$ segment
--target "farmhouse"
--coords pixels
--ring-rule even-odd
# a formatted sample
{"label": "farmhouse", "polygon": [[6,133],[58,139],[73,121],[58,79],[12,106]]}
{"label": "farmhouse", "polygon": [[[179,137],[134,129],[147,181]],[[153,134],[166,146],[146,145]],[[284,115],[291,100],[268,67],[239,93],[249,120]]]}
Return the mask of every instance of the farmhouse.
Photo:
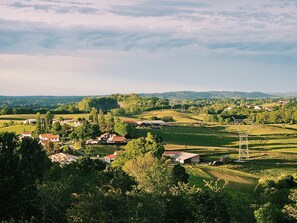
{"label": "farmhouse", "polygon": [[40,134],[39,137],[40,140],[43,141],[59,142],[60,141],[59,139],[59,135],[49,134]]}
{"label": "farmhouse", "polygon": [[154,127],[167,126],[169,125],[165,122],[161,120],[145,120],[143,121],[138,121],[137,124],[138,126],[145,127],[153,126]]}
{"label": "farmhouse", "polygon": [[201,156],[198,154],[191,153],[178,151],[165,151],[163,155],[166,157],[170,158],[172,162],[178,162],[183,164],[188,163],[199,163],[201,160]]}
{"label": "farmhouse", "polygon": [[80,158],[78,157],[73,155],[62,153],[59,153],[52,155],[48,158],[50,158],[52,162],[60,163],[61,165],[68,164],[77,160],[78,159]]}

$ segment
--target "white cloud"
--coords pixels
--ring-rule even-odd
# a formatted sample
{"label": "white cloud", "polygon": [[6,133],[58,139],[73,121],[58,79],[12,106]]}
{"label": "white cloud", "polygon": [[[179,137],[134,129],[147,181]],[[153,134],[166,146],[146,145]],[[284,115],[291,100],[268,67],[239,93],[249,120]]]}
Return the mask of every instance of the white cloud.
{"label": "white cloud", "polygon": [[[283,73],[289,75],[293,74],[292,67],[296,68],[297,52],[297,6],[295,1],[265,0],[259,1],[211,0],[207,1],[197,0],[129,0],[122,1],[114,0],[105,1],[41,0],[22,1],[8,0],[0,4],[0,85],[3,95],[12,88],[7,87],[15,83],[23,87],[25,81],[35,89],[33,93],[38,94],[44,90],[50,77],[61,80],[55,85],[55,92],[75,92],[74,87],[81,94],[112,92],[110,82],[113,89],[140,91],[149,91],[149,87],[135,87],[145,83],[152,83],[156,79],[161,79],[155,85],[157,90],[179,89],[179,86],[187,86],[193,90],[220,86],[213,83],[213,79],[219,79],[224,86],[229,87],[228,83],[217,77],[223,74],[229,77],[238,73],[238,67],[245,67],[247,71],[257,73],[251,76],[271,74],[275,76]],[[217,61],[235,58],[238,63],[226,68]],[[267,61],[283,65],[276,69],[267,66]],[[30,88],[22,90],[29,94]],[[71,79],[71,86],[65,85]],[[216,65],[220,69],[213,69]],[[121,85],[125,83],[125,89]]]}

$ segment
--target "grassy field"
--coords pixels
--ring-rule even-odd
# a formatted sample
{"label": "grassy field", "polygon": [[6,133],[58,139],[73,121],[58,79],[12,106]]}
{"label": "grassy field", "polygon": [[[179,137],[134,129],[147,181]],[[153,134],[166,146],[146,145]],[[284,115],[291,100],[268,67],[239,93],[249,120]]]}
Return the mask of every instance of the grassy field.
{"label": "grassy field", "polygon": [[91,146],[86,146],[85,152],[87,152],[93,156],[97,156],[97,155],[101,156],[105,156],[111,154],[112,154],[116,151],[118,151],[122,149],[119,147],[107,145],[93,145]]}
{"label": "grassy field", "polygon": [[11,125],[13,126],[4,127],[0,128],[0,132],[7,132],[5,131],[11,132],[15,132],[17,134],[21,134],[23,132],[31,132],[35,130],[35,126],[29,125]]}
{"label": "grassy field", "polygon": [[[236,163],[215,167],[209,166],[206,164],[200,164],[197,166],[187,168],[191,175],[190,183],[200,186],[204,185],[203,179],[213,180],[220,179],[228,180],[231,188],[247,188],[256,183],[258,178],[279,176],[283,174],[290,174],[297,177],[297,125],[254,125],[251,130],[249,139],[250,143],[250,161],[243,163]],[[159,129],[141,128],[137,128],[137,136],[144,136],[149,132],[158,135],[163,139],[164,145],[166,150],[181,150],[206,155],[206,162],[217,160],[223,155],[227,154],[235,161],[238,157],[238,135],[236,126],[232,125],[217,125],[209,123],[202,127],[197,124],[205,117],[196,114],[174,110],[162,110],[146,112],[131,118],[121,117],[123,119],[136,120],[142,118],[148,118],[152,116],[164,117],[165,116],[172,116],[177,121],[176,125]],[[22,120],[35,117],[35,115],[8,115],[4,116],[0,116],[0,132],[7,131],[13,131],[18,134],[24,131],[33,131],[35,126],[19,124]],[[92,154],[101,156],[112,153],[118,149],[112,146],[98,146],[90,148]],[[54,117],[74,118],[83,117],[88,118],[88,114],[70,114],[68,115],[57,115]],[[14,125],[7,127],[1,127],[4,122],[9,123],[7,122],[14,121]],[[249,126],[242,126],[240,130],[245,131]]]}

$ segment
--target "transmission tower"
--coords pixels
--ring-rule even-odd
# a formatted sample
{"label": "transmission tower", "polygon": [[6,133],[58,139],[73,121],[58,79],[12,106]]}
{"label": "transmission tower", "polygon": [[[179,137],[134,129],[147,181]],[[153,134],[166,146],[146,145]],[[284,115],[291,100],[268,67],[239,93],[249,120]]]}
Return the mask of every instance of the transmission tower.
{"label": "transmission tower", "polygon": [[[242,159],[249,160],[249,134],[252,129],[253,125],[253,121],[249,119],[236,119],[233,117],[235,125],[239,135],[239,153],[238,162],[242,162],[244,160]],[[244,126],[245,128],[242,127]]]}

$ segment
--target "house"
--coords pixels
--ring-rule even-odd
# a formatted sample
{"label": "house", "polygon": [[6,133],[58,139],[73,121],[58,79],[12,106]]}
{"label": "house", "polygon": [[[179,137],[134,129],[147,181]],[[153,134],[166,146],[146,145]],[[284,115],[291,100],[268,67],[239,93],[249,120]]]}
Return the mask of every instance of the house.
{"label": "house", "polygon": [[116,153],[105,156],[103,161],[109,164],[110,164],[115,160],[117,153],[115,152]]}
{"label": "house", "polygon": [[107,141],[107,139],[108,139],[110,134],[109,133],[105,133],[101,135],[102,136],[97,137],[98,141]]}
{"label": "house", "polygon": [[117,136],[114,134],[113,134],[107,139],[107,143],[114,144],[122,144],[127,143],[127,139],[126,138],[121,136]]}
{"label": "house", "polygon": [[177,151],[165,151],[163,155],[164,156],[170,158],[171,161],[174,162],[183,163],[181,164],[190,163],[200,163],[201,161],[201,155],[192,153]]}
{"label": "house", "polygon": [[155,127],[168,126],[168,123],[165,122],[161,120],[146,120],[142,121],[138,121],[137,124],[137,125],[143,127],[147,127],[151,126]]}
{"label": "house", "polygon": [[62,153],[58,153],[53,155],[52,155],[48,158],[50,158],[52,162],[60,163],[62,165],[68,164],[75,161],[79,159],[79,157],[73,155]]}
{"label": "house", "polygon": [[254,106],[254,110],[260,110],[263,109],[259,106]]}
{"label": "house", "polygon": [[32,132],[22,132],[22,135],[21,133],[20,138],[30,137],[30,138],[34,137],[32,136]]}
{"label": "house", "polygon": [[59,139],[59,135],[49,134],[40,134],[39,137],[40,140],[43,141],[59,142],[60,141]]}
{"label": "house", "polygon": [[36,124],[36,119],[28,119],[22,122],[25,124]]}
{"label": "house", "polygon": [[98,140],[90,139],[86,141],[86,144],[89,145],[94,145],[99,144],[99,141]]}
{"label": "house", "polygon": [[99,142],[105,142],[109,144],[123,144],[127,143],[127,139],[126,138],[121,136],[116,136],[118,135],[114,134],[105,133],[98,137],[97,138]]}

